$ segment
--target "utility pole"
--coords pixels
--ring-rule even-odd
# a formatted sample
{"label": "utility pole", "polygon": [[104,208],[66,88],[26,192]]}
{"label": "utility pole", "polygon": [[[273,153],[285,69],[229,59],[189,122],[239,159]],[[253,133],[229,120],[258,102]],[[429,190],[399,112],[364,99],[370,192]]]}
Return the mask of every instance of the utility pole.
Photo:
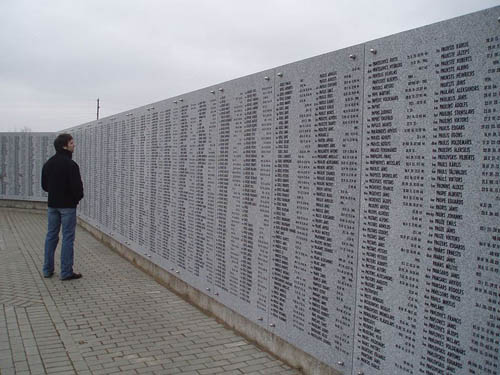
{"label": "utility pole", "polygon": [[99,101],[100,103],[99,98],[97,98],[97,120],[99,120],[99,112],[100,106]]}

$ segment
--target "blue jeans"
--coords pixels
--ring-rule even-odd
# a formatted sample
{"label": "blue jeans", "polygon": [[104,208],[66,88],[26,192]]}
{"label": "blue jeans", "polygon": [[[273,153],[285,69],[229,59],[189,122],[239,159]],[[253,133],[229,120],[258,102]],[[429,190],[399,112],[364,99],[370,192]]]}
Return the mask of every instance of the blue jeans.
{"label": "blue jeans", "polygon": [[76,208],[56,208],[48,207],[48,229],[45,242],[45,252],[43,270],[43,275],[48,276],[54,272],[54,255],[59,239],[59,231],[62,223],[62,233],[61,262],[61,267],[60,278],[63,279],[73,275],[74,248],[73,248],[75,236],[76,220]]}

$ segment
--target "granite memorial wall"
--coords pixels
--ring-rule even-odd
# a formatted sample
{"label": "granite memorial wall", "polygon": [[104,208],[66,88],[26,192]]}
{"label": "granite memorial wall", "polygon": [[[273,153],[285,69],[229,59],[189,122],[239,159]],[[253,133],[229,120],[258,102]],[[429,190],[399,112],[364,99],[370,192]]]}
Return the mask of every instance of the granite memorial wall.
{"label": "granite memorial wall", "polygon": [[[500,6],[491,9],[394,35],[217,85],[69,129],[77,144],[74,159],[80,164],[86,195],[79,207],[80,217],[206,294],[345,374],[500,374],[500,21]],[[44,198],[37,186],[41,163],[50,153],[46,150],[54,134],[8,134],[0,135],[0,198]]]}
{"label": "granite memorial wall", "polygon": [[42,190],[40,182],[43,161],[48,159],[54,153],[53,142],[55,133],[11,132],[13,133],[0,133],[0,199],[28,200],[35,201],[47,201],[47,194]]}

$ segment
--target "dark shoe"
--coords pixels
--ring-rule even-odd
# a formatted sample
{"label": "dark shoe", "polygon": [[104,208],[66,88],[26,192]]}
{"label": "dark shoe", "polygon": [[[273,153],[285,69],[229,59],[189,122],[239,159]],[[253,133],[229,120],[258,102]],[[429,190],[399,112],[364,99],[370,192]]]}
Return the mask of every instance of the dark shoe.
{"label": "dark shoe", "polygon": [[53,272],[52,272],[48,274],[44,274],[44,278],[51,278],[53,276]]}
{"label": "dark shoe", "polygon": [[61,279],[63,281],[69,280],[78,279],[82,277],[82,274],[78,273],[73,273],[71,276]]}

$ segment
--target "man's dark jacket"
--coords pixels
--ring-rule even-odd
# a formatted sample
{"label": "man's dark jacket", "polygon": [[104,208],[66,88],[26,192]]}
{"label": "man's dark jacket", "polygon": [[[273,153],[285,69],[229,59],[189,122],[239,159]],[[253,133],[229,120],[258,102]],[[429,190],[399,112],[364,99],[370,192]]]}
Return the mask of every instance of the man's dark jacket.
{"label": "man's dark jacket", "polygon": [[44,164],[42,171],[42,189],[48,193],[48,206],[54,208],[75,208],[83,197],[83,185],[78,165],[72,159],[72,153],[64,149],[59,151]]}

